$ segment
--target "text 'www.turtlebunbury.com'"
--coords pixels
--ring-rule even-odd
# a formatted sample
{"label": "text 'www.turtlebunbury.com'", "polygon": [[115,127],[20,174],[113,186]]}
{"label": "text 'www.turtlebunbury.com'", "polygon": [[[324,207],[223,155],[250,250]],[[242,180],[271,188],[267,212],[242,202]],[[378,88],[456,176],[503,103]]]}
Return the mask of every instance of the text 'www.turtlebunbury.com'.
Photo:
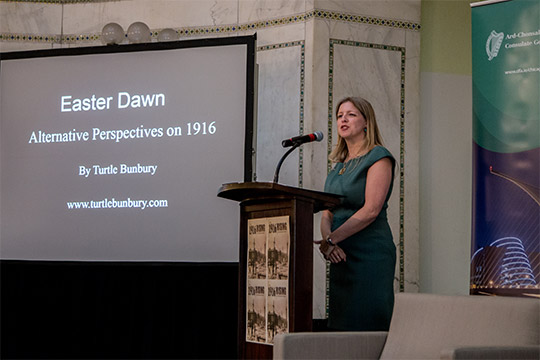
{"label": "text 'www.turtlebunbury.com'", "polygon": [[67,206],[69,210],[88,209],[138,209],[143,210],[149,208],[164,208],[168,207],[168,200],[133,200],[129,198],[125,200],[117,200],[114,198],[110,199],[106,198],[98,201],[90,200],[92,201],[81,201],[67,202]]}

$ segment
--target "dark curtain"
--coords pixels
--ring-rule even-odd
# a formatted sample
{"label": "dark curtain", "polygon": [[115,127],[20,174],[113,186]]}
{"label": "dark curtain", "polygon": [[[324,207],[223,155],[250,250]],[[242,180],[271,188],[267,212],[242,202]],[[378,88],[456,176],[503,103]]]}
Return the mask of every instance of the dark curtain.
{"label": "dark curtain", "polygon": [[129,359],[211,359],[237,358],[238,278],[238,263],[139,263],[2,261],[0,265],[1,285],[1,359]]}

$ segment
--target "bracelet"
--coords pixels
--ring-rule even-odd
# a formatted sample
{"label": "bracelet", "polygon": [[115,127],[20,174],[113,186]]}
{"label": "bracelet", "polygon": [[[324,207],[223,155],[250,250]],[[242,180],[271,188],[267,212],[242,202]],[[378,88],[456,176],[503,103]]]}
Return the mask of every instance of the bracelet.
{"label": "bracelet", "polygon": [[330,235],[329,234],[326,238],[326,241],[329,245],[334,246],[336,245],[332,240],[330,237]]}

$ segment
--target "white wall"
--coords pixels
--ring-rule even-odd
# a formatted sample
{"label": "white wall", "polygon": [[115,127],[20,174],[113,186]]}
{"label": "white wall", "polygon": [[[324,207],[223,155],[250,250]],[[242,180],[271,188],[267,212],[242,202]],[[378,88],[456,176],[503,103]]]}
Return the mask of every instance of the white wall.
{"label": "white wall", "polygon": [[471,76],[422,72],[421,77],[420,181],[420,291],[441,294],[468,294],[469,286],[469,270],[471,227],[472,157],[472,95]]}
{"label": "white wall", "polygon": [[420,251],[419,278],[420,292],[447,294],[468,294],[470,265],[472,188],[472,101],[470,0],[422,0],[422,30],[421,53],[420,90],[421,105],[420,116]]}

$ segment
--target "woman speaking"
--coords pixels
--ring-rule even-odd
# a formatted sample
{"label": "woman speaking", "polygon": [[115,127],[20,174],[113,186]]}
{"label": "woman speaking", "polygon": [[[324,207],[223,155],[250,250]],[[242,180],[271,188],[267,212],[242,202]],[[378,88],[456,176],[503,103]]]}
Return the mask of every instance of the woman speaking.
{"label": "woman speaking", "polygon": [[316,241],[320,246],[320,250],[326,259],[330,261],[329,302],[328,328],[334,330],[359,331],[381,331],[388,330],[392,314],[394,299],[393,285],[396,259],[396,250],[387,218],[386,211],[393,184],[395,161],[392,155],[383,145],[372,106],[367,100],[357,97],[348,97],[338,103],[336,110],[338,141],[336,146],[330,155],[330,159],[336,163],[326,178],[325,191],[344,196],[342,203],[336,208],[324,211],[321,222],[321,232],[323,240]]}

